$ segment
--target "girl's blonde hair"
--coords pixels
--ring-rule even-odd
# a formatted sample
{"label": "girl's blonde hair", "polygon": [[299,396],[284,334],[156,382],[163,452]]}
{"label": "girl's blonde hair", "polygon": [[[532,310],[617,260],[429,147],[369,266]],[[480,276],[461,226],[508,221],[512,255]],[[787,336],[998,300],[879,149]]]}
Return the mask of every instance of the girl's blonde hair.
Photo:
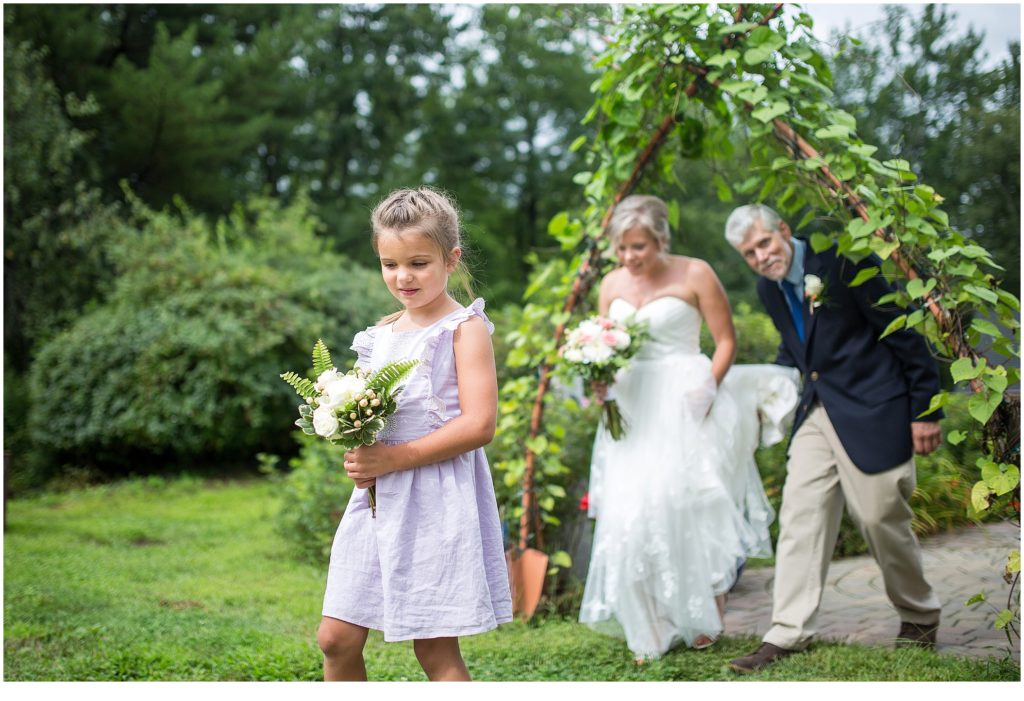
{"label": "girl's blonde hair", "polygon": [[[456,203],[445,193],[428,185],[415,188],[405,188],[393,191],[375,207],[371,215],[372,236],[371,241],[374,252],[379,254],[378,243],[381,236],[387,234],[402,235],[406,233],[418,233],[426,237],[436,245],[446,263],[450,261],[453,248],[462,248],[461,228]],[[453,274],[460,280],[468,296],[472,298],[470,283],[471,275],[461,258]],[[401,311],[385,316],[379,323],[388,323],[401,315]]]}

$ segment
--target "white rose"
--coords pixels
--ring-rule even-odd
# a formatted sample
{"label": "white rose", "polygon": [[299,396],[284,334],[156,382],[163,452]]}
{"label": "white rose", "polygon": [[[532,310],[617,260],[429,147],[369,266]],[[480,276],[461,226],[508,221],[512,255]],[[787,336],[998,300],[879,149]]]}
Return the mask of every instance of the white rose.
{"label": "white rose", "polygon": [[320,374],[315,383],[315,386],[318,392],[323,392],[327,384],[332,381],[338,376],[338,372],[334,367]]}
{"label": "white rose", "polygon": [[631,342],[631,338],[629,334],[624,331],[618,330],[614,330],[610,332],[614,334],[615,340],[614,347],[618,350],[627,349]]}
{"label": "white rose", "polygon": [[339,427],[339,423],[333,411],[330,407],[320,406],[313,413],[313,425],[315,432],[319,435],[328,439],[333,438],[338,431]]}
{"label": "white rose", "polygon": [[589,320],[584,320],[577,328],[576,342],[582,344],[586,344],[599,337],[604,330],[599,324]]}
{"label": "white rose", "polygon": [[328,383],[325,388],[325,395],[329,396],[328,404],[333,407],[338,406],[343,406],[365,391],[366,385],[365,379],[352,375],[343,375]]}
{"label": "white rose", "polygon": [[598,342],[585,345],[582,350],[584,362],[597,363],[601,363],[611,358],[613,354],[613,350],[602,343]]}
{"label": "white rose", "polygon": [[820,277],[812,274],[807,274],[804,278],[805,295],[812,298],[817,298],[823,290],[824,284]]}
{"label": "white rose", "polygon": [[564,359],[573,363],[579,363],[583,361],[583,355],[581,351],[578,347],[571,347],[566,349],[563,355]]}

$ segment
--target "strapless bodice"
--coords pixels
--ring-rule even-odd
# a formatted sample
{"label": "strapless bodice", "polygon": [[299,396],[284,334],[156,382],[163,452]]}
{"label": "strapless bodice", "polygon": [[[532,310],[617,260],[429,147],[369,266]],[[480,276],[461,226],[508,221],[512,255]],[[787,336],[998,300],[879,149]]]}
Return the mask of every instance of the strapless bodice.
{"label": "strapless bodice", "polygon": [[609,308],[609,317],[617,321],[622,321],[634,315],[637,321],[647,321],[650,336],[641,346],[634,358],[641,359],[654,359],[671,355],[692,355],[700,353],[699,341],[702,318],[698,309],[678,297],[665,295],[655,298],[638,308],[634,307],[630,302],[620,297],[613,299]]}

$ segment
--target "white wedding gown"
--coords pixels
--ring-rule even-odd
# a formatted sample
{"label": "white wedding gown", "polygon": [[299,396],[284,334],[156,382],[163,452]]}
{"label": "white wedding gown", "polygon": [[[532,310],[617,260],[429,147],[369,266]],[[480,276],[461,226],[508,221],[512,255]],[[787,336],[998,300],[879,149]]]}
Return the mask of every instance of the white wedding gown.
{"label": "white wedding gown", "polygon": [[697,309],[675,296],[662,296],[637,309],[621,298],[613,299],[608,316],[621,321],[632,315],[649,323],[650,337],[618,376],[610,393],[618,402],[627,426],[624,437],[615,442],[603,427],[599,428],[592,457],[588,512],[596,521],[592,553],[579,620],[602,633],[623,637],[636,658],[656,658],[680,642],[689,646],[701,634],[716,636],[722,629],[714,597],[731,589],[739,567],[747,557],[771,557],[768,527],[775,515],[765,495],[753,456],[758,444],[768,445],[782,439],[798,400],[797,370],[774,365],[733,365],[715,396],[710,359],[698,349],[702,317]]}

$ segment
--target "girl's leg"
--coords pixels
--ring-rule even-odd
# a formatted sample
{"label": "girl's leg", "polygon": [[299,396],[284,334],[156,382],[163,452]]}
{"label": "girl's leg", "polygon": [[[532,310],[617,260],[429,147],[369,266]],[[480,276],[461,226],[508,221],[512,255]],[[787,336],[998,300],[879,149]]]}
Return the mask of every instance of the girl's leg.
{"label": "girl's leg", "polygon": [[447,638],[418,639],[414,641],[414,651],[419,662],[430,681],[470,681],[470,676],[462,658],[457,636]]}
{"label": "girl's leg", "polygon": [[362,651],[368,636],[368,629],[360,626],[337,619],[324,616],[318,630],[317,639],[324,656],[324,681],[365,681],[367,678]]}

